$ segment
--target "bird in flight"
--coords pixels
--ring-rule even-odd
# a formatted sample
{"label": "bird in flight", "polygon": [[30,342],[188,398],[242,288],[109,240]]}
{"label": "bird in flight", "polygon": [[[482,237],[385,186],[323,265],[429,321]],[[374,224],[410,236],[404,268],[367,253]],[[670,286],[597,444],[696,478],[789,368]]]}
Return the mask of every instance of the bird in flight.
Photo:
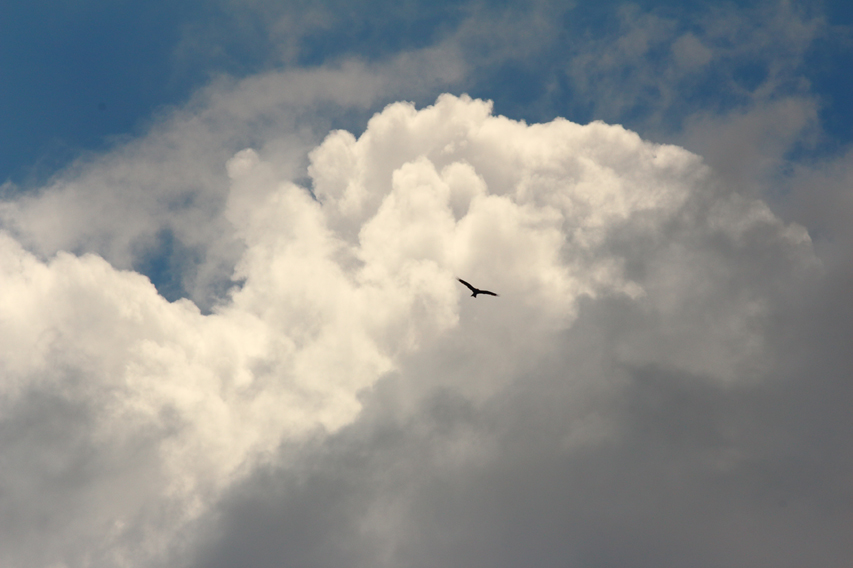
{"label": "bird in flight", "polygon": [[462,283],[472,292],[472,297],[476,298],[478,294],[488,295],[493,296],[499,296],[496,293],[486,290],[477,289],[469,283],[461,279],[457,279]]}

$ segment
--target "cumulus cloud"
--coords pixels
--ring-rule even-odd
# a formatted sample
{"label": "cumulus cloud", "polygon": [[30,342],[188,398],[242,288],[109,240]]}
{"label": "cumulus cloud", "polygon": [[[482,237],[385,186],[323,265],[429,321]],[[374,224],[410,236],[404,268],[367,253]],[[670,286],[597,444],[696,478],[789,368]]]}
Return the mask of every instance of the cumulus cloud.
{"label": "cumulus cloud", "polygon": [[[154,119],[145,136],[125,142],[106,154],[83,156],[44,186],[0,203],[0,223],[30,250],[44,258],[62,250],[97,253],[118,268],[142,270],[153,260],[171,256],[171,298],[190,297],[206,311],[224,294],[241,250],[223,213],[230,186],[224,163],[236,152],[250,145],[263,154],[275,154],[278,174],[296,179],[305,176],[306,155],[328,131],[332,124],[348,123],[403,94],[416,98],[456,80],[465,67],[451,50],[429,47],[417,51],[401,53],[373,65],[349,59],[321,68],[276,70],[239,80],[221,76],[181,108],[167,109]],[[6,194],[22,193],[11,187],[3,187]]]}
{"label": "cumulus cloud", "polygon": [[[780,220],[759,200],[731,192],[698,156],[676,146],[650,143],[627,129],[598,122],[581,125],[562,119],[531,125],[493,114],[489,101],[444,95],[426,109],[398,101],[372,117],[361,135],[335,129],[308,154],[307,179],[283,165],[293,148],[285,144],[243,149],[221,159],[227,179],[218,208],[187,202],[180,217],[201,241],[228,226],[221,242],[234,246],[233,288],[204,313],[186,298],[169,303],[145,277],[109,257],[122,213],[87,230],[50,222],[76,194],[64,186],[4,204],[13,225],[0,239],[0,359],[2,366],[3,510],[2,563],[12,566],[154,565],[160,561],[208,566],[272,565],[509,565],[522,559],[500,554],[499,535],[519,529],[532,514],[535,532],[520,531],[508,541],[531,554],[535,543],[552,545],[540,565],[625,559],[641,549],[639,528],[656,507],[633,492],[663,499],[664,518],[646,530],[652,539],[681,534],[690,552],[734,541],[723,525],[732,516],[713,505],[714,495],[730,499],[776,473],[788,431],[769,433],[752,419],[750,397],[766,392],[785,400],[794,374],[779,371],[791,336],[783,331],[802,292],[819,280],[822,268],[804,228]],[[765,557],[781,533],[788,534],[820,514],[826,493],[773,483],[766,499],[796,501],[797,513],[760,533],[756,547],[740,542],[711,566]],[[819,524],[836,559],[850,550],[837,543],[844,505]],[[204,131],[172,126],[140,144],[158,147],[172,135],[178,149]],[[754,522],[768,521],[766,504],[748,502],[730,514]],[[501,297],[469,299],[457,276],[497,291]],[[121,168],[147,170],[151,153],[133,150]],[[677,522],[693,508],[711,515],[679,529]],[[780,404],[754,405],[774,425]],[[90,191],[88,173],[74,180],[75,191]],[[634,538],[608,551],[600,539]],[[160,209],[145,207],[139,218],[147,225]],[[704,481],[730,488],[700,495]],[[664,496],[667,484],[681,479],[674,496]],[[120,212],[137,197],[116,197]],[[201,168],[222,151],[204,151]],[[815,459],[797,471],[814,472]]]}
{"label": "cumulus cloud", "polygon": [[[853,503],[845,472],[852,459],[838,430],[850,394],[840,347],[815,347],[808,339],[824,315],[807,315],[830,289],[804,229],[778,219],[763,202],[731,192],[696,156],[676,147],[652,144],[619,127],[561,121],[531,126],[490,115],[486,103],[446,96],[421,112],[401,103],[374,117],[362,137],[335,132],[311,155],[316,192],[338,234],[353,247],[370,246],[374,223],[398,216],[381,255],[402,276],[407,262],[454,263],[454,257],[440,254],[456,236],[478,244],[477,255],[459,254],[459,266],[503,293],[497,302],[461,298],[458,323],[399,357],[397,367],[364,395],[365,407],[353,423],[333,435],[282,448],[280,462],[260,469],[225,495],[209,539],[195,554],[191,566],[235,566],[249,557],[256,566],[298,565],[405,566],[629,565],[652,566],[762,564],[797,566],[819,558],[824,565],[844,567],[852,552],[846,540]],[[489,238],[481,240],[466,229],[480,213],[479,200],[537,214],[529,225],[499,208],[487,209]],[[467,175],[464,194],[454,198],[454,185],[445,172]],[[404,186],[423,217],[402,206]],[[833,331],[848,337],[850,329],[838,315]],[[434,212],[443,200],[447,209],[442,217]],[[420,190],[428,183],[435,188],[427,197]],[[517,241],[527,253],[511,254]],[[398,155],[389,165],[376,158]],[[802,364],[818,373],[804,377]]]}
{"label": "cumulus cloud", "polygon": [[[364,395],[365,407],[352,424],[332,435],[282,449],[279,463],[262,468],[227,492],[209,529],[215,535],[195,552],[192,566],[234,566],[250,557],[255,565],[445,566],[590,565],[671,566],[800,565],[814,561],[844,567],[853,553],[847,541],[853,502],[846,472],[852,462],[842,425],[850,392],[840,337],[850,337],[850,319],[843,314],[827,317],[840,300],[836,277],[827,278],[804,228],[779,220],[762,201],[732,192],[699,158],[677,147],[652,144],[619,127],[561,121],[531,126],[490,115],[486,103],[445,96],[425,110],[398,103],[373,118],[362,137],[335,132],[311,155],[315,189],[333,229],[353,248],[370,246],[376,221],[398,218],[382,246],[382,258],[401,276],[416,258],[470,272],[503,294],[497,302],[461,298],[458,323],[399,357],[397,367]],[[477,244],[477,254],[441,255],[443,249],[466,251],[466,239]],[[468,231],[469,222],[487,232],[488,239]],[[454,198],[456,175],[468,181]],[[488,202],[488,221],[474,221]],[[417,202],[418,216],[404,205]]]}

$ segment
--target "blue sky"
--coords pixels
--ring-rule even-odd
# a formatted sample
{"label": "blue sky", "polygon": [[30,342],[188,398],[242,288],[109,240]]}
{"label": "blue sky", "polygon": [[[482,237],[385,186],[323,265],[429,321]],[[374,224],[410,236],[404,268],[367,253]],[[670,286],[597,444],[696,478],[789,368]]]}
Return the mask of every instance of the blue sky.
{"label": "blue sky", "polygon": [[[0,31],[0,565],[16,568],[133,566],[183,568],[298,567],[704,567],[755,566],[848,568],[853,562],[853,454],[850,430],[853,321],[853,111],[850,106],[853,18],[850,2],[490,1],[447,2],[227,0],[164,2],[38,1],[3,5]],[[471,299],[458,277],[500,295]]]}
{"label": "blue sky", "polygon": [[173,56],[184,26],[190,23],[200,7],[191,3],[33,2],[6,5],[3,23],[2,69],[5,77],[2,96],[3,148],[2,177],[23,180],[29,175],[49,176],[81,152],[102,150],[117,137],[138,133],[159,106],[180,103],[203,78],[203,74],[180,73]]}
{"label": "blue sky", "polygon": [[[276,35],[266,27],[265,14],[304,14],[307,6],[295,3],[269,8],[260,3],[242,5],[238,2],[27,2],[8,5],[2,25],[2,133],[0,178],[22,184],[47,178],[83,152],[104,150],[124,137],[141,134],[162,108],[182,104],[212,77],[221,74],[243,77],[280,66],[316,66],[350,54],[374,61],[401,51],[423,47],[451,33],[476,5],[487,11],[513,9],[512,3],[474,4],[445,3],[360,5],[324,3],[333,20],[322,27],[308,21],[302,30],[290,31],[297,46],[295,53],[283,57]],[[466,89],[473,96],[491,98],[505,115],[534,122],[561,116],[580,122],[604,118],[637,127],[645,110],[642,103],[615,116],[601,116],[587,96],[577,96],[570,79],[561,74],[562,64],[578,45],[595,37],[612,35],[619,23],[620,2],[581,2],[547,5],[549,17],[554,17],[555,35],[532,57],[511,58],[491,64],[470,79]],[[825,19],[826,31],[807,46],[799,73],[820,102],[821,125],[828,137],[828,152],[850,142],[853,115],[844,100],[852,81],[845,69],[851,58],[849,28],[853,23],[853,10],[845,2],[795,3],[804,13]],[[716,3],[645,2],[632,4],[640,11],[672,19],[681,30],[698,30]],[[725,108],[744,103],[711,73],[682,94],[681,108]],[[765,53],[756,60],[723,62],[730,67],[719,70],[747,86],[761,81],[769,61]],[[743,3],[737,10],[757,12],[761,3]],[[677,122],[679,108],[663,117]],[[647,61],[653,63],[660,54],[650,51]]]}

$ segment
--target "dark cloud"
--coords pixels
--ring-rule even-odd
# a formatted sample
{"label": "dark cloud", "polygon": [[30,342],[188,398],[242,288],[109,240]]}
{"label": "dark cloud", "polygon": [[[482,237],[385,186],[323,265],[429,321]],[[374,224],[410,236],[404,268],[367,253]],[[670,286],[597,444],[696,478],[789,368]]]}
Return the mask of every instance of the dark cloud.
{"label": "dark cloud", "polygon": [[[657,368],[612,368],[620,388],[598,395],[596,403],[578,409],[573,401],[579,367],[598,367],[601,382],[615,379],[595,361],[600,353],[570,348],[563,367],[549,375],[522,376],[495,399],[478,406],[449,391],[434,393],[423,400],[414,416],[402,422],[389,417],[393,412],[382,408],[383,390],[393,388],[392,380],[377,387],[361,420],[333,438],[282,452],[282,461],[299,460],[299,467],[273,468],[260,472],[232,491],[220,506],[221,523],[214,543],[205,547],[193,566],[232,567],[248,561],[256,566],[521,566],[721,566],[766,564],[795,567],[818,560],[824,566],[847,566],[853,554],[849,539],[853,498],[849,485],[851,455],[843,411],[851,401],[848,366],[820,376],[804,375],[782,368],[751,385],[731,387]],[[626,306],[586,304],[572,330],[564,338],[567,345],[596,334]],[[573,446],[567,442],[584,423],[577,413],[603,412],[610,423],[605,439]]]}
{"label": "dark cloud", "polygon": [[[822,566],[846,567],[853,555],[849,539],[853,507],[849,476],[853,459],[846,424],[853,391],[849,383],[850,367],[841,338],[852,336],[851,318],[822,301],[824,313],[816,305],[776,306],[773,326],[797,325],[797,333],[777,333],[772,346],[780,355],[774,367],[756,381],[734,386],[654,366],[631,367],[608,360],[606,338],[620,323],[636,317],[625,301],[586,302],[574,326],[559,339],[565,350],[539,362],[543,372],[518,377],[507,388],[485,403],[475,405],[449,388],[425,396],[412,416],[400,421],[392,407],[396,378],[380,383],[370,395],[360,420],[335,436],[281,452],[282,467],[265,468],[231,491],[219,506],[216,538],[204,548],[192,566],[336,566],[567,566],[800,566],[818,561]],[[829,324],[820,347],[815,348],[810,333]]]}

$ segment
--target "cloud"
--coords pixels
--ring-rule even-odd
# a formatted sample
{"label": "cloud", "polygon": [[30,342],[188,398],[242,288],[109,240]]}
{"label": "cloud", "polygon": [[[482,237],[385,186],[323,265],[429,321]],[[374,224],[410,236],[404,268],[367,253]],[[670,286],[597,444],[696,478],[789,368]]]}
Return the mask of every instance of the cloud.
{"label": "cloud", "polygon": [[[372,4],[373,9],[229,0],[206,8],[229,17],[194,21],[174,53],[175,74],[214,78],[184,106],[160,111],[143,135],[81,159],[29,194],[5,183],[0,209],[0,564],[7,566],[602,566],[850,566],[853,510],[849,425],[851,360],[851,155],[821,155],[828,100],[812,86],[814,59],[839,40],[820,13],[797,1],[691,11],[560,3]],[[470,298],[457,276],[500,293],[500,298]]]}
{"label": "cloud", "polygon": [[594,37],[590,35],[574,45],[565,70],[576,96],[576,106],[586,100],[593,108],[593,116],[612,122],[626,121],[637,128],[670,133],[678,131],[685,119],[698,110],[718,114],[770,103],[777,99],[810,95],[804,67],[808,55],[817,43],[827,36],[827,24],[822,16],[792,2],[766,2],[746,10],[729,7],[705,9],[692,13],[665,14],[660,10],[641,10],[638,6],[626,5],[617,10],[618,18],[609,32]]}
{"label": "cloud", "polygon": [[[698,156],[676,146],[650,143],[620,126],[559,120],[531,125],[493,114],[490,102],[447,94],[420,111],[412,103],[394,102],[372,117],[360,136],[336,129],[307,154],[309,180],[286,162],[294,147],[276,142],[222,156],[228,192],[211,180],[219,206],[189,199],[176,216],[201,243],[207,236],[234,247],[233,288],[204,314],[190,300],[166,301],[145,277],[102,255],[61,250],[132,251],[129,241],[113,242],[125,217],[150,231],[177,183],[146,196],[115,197],[115,216],[92,216],[75,198],[111,194],[105,179],[129,180],[133,171],[168,180],[186,163],[203,169],[227,148],[219,129],[253,116],[281,100],[312,98],[315,90],[280,95],[282,75],[237,84],[201,105],[199,115],[178,114],[150,137],[38,195],[5,203],[5,215],[18,224],[0,240],[0,359],[3,363],[3,506],[19,519],[2,537],[3,563],[12,566],[186,563],[208,566],[250,564],[358,565],[517,564],[520,558],[499,553],[502,534],[544,565],[624,560],[643,550],[644,533],[655,542],[681,535],[689,552],[723,549],[708,565],[743,562],[768,555],[779,540],[819,517],[823,544],[839,559],[850,551],[838,542],[844,508],[825,510],[825,490],[801,485],[839,440],[822,445],[818,457],[796,462],[801,447],[783,409],[802,386],[796,373],[782,370],[792,338],[783,331],[808,304],[798,296],[821,283],[821,267],[804,228],[779,220],[761,200],[731,192]],[[748,544],[724,527],[734,517],[765,525],[783,499],[796,510]],[[823,392],[846,392],[835,380],[844,364],[833,358],[813,407],[824,407]],[[457,276],[500,292],[500,298],[467,298]],[[770,479],[767,491],[727,512],[714,502],[735,503],[741,491],[758,491],[760,479]],[[684,558],[660,545],[647,561]],[[790,541],[800,558],[815,550],[797,538]],[[663,505],[661,520],[646,526],[657,501]],[[827,487],[840,487],[837,474],[821,472]],[[338,73],[308,79],[337,85]],[[809,432],[837,425],[830,415]],[[794,460],[794,478],[776,478]],[[44,530],[53,536],[45,547],[36,536]],[[763,427],[751,409],[781,430]]]}
{"label": "cloud", "polygon": [[[401,54],[372,66],[350,59],[323,68],[278,70],[239,80],[222,77],[195,95],[185,107],[167,110],[153,120],[147,135],[131,140],[102,155],[83,156],[44,187],[4,201],[0,207],[2,226],[30,249],[45,258],[61,250],[98,253],[119,269],[138,269],[153,259],[172,253],[178,258],[173,264],[180,274],[172,276],[178,283],[171,299],[190,297],[206,310],[225,293],[233,267],[241,252],[223,215],[229,184],[224,165],[229,157],[246,146],[257,146],[260,152],[274,154],[281,174],[294,178],[304,177],[308,151],[323,137],[332,124],[350,121],[402,92],[417,97],[455,80],[465,67],[451,53],[435,47]],[[173,243],[172,252],[163,243]]]}
{"label": "cloud", "polygon": [[[276,462],[260,469],[226,494],[202,534],[215,534],[191,555],[193,566],[278,565],[428,566],[433,565],[514,566],[528,561],[541,565],[682,565],[701,557],[705,566],[764,563],[795,566],[819,557],[826,565],[844,566],[852,554],[844,536],[849,529],[850,492],[843,473],[852,456],[844,448],[842,400],[850,400],[840,346],[815,347],[809,329],[825,320],[817,304],[829,306],[822,270],[803,228],[780,221],[761,201],[733,193],[694,155],[676,147],[652,144],[623,129],[598,123],[580,126],[562,120],[531,126],[491,115],[485,102],[444,96],[428,109],[396,104],[374,117],[361,137],[335,131],[311,155],[315,191],[337,235],[383,269],[351,262],[365,276],[404,278],[419,263],[452,264],[503,293],[498,302],[460,299],[457,323],[398,356],[396,368],[362,396],[365,407],[352,424],[330,436],[283,447]],[[807,361],[826,356],[819,379],[800,374]],[[833,336],[850,334],[839,315]],[[376,235],[377,223],[392,230]]]}
{"label": "cloud", "polygon": [[782,209],[785,215],[801,217],[811,230],[820,236],[818,241],[822,249],[822,257],[834,264],[847,265],[843,250],[853,242],[853,234],[846,220],[853,209],[853,193],[850,189],[853,178],[853,154],[849,149],[843,153],[811,163],[801,163],[796,165],[791,176],[784,180],[784,196],[781,200],[784,205]]}
{"label": "cloud", "polygon": [[[282,447],[279,458],[229,490],[202,533],[212,535],[190,557],[192,566],[278,565],[349,566],[685,565],[717,566],[764,564],[795,566],[818,559],[827,566],[845,566],[853,553],[847,541],[852,500],[847,476],[852,457],[843,431],[850,394],[842,337],[850,337],[850,317],[826,315],[845,304],[838,288],[844,276],[827,277],[803,228],[779,220],[762,201],[733,192],[694,155],[679,148],[648,143],[620,127],[562,121],[530,126],[491,115],[486,102],[443,96],[429,109],[396,104],[374,117],[361,137],[335,131],[312,154],[313,185],[334,230],[353,248],[381,247],[375,262],[395,268],[361,274],[403,276],[414,263],[457,264],[503,294],[497,302],[460,298],[458,323],[398,358],[398,366],[361,397],[366,406],[352,424],[330,436]],[[465,241],[477,245],[477,255],[441,253],[464,248]],[[377,223],[393,229],[374,238]],[[482,240],[469,224],[489,232]]]}

